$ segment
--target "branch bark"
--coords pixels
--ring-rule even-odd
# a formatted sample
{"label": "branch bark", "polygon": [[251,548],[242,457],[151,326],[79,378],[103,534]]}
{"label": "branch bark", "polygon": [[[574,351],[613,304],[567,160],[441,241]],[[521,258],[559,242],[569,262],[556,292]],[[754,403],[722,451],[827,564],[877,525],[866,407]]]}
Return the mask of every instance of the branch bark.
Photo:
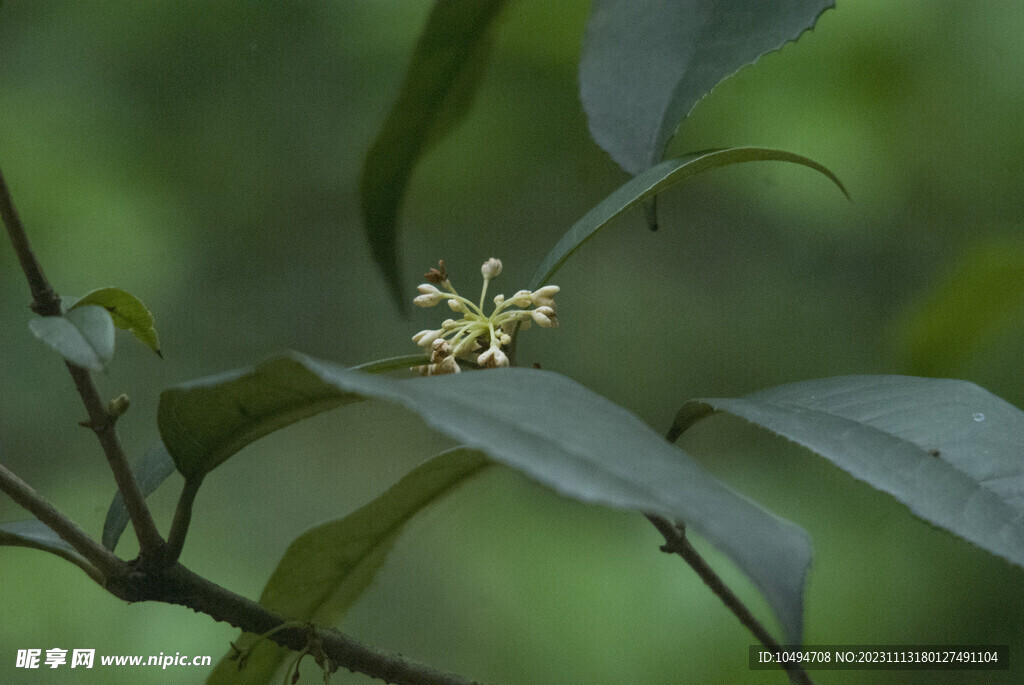
{"label": "branch bark", "polygon": [[[93,539],[75,523],[50,503],[28,484],[0,463],[0,490],[46,525],[85,558],[104,578],[125,572],[127,568],[125,563]],[[98,582],[103,582],[93,575],[89,569],[83,569]]]}
{"label": "branch bark", "polygon": [[[185,606],[251,633],[265,634],[291,621],[257,603],[229,591],[177,563],[165,568],[150,568],[133,564],[127,573],[108,580],[107,588],[112,594],[128,601],[157,601]],[[323,652],[335,665],[398,685],[471,685],[473,681],[369,647],[337,631],[305,626],[282,627],[267,638],[291,650],[302,651],[308,646],[312,637],[322,646]]]}
{"label": "branch bark", "polygon": [[[116,419],[109,413],[87,369],[65,362],[88,413],[90,425],[98,437],[134,527],[143,556],[154,561],[162,559],[166,545],[157,528],[129,464],[116,431]],[[0,214],[33,296],[32,310],[42,316],[61,316],[61,299],[47,279],[35,254],[13,202],[6,181],[0,171]]]}

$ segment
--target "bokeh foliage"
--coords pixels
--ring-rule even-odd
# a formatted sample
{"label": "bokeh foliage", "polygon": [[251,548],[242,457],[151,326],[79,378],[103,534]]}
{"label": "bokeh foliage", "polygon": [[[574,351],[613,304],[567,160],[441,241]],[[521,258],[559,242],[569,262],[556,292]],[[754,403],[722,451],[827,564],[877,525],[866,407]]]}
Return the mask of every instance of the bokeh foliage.
{"label": "bokeh foliage", "polygon": [[[520,360],[567,374],[665,430],[682,401],[695,396],[735,396],[778,383],[849,373],[921,373],[969,379],[1021,406],[1024,315],[1000,303],[1018,289],[1006,250],[1020,249],[1023,74],[1024,8],[1015,4],[864,0],[825,14],[814,31],[722,84],[699,107],[670,150],[758,144],[808,155],[838,173],[855,199],[852,208],[815,174],[785,165],[745,165],[708,174],[660,198],[661,231],[647,232],[641,215],[628,215],[590,242],[558,275],[561,327],[551,335],[523,337]],[[431,311],[400,317],[370,259],[358,215],[358,169],[399,87],[429,3],[7,3],[0,15],[0,161],[51,281],[69,296],[116,284],[139,296],[155,314],[165,362],[141,345],[123,343],[101,386],[110,398],[127,391],[133,406],[120,424],[130,453],[140,456],[154,442],[157,393],[175,382],[248,364],[289,347],[347,364],[416,351],[408,336],[433,322]],[[358,638],[491,682],[783,682],[781,674],[746,671],[747,634],[679,561],[657,554],[658,535],[641,520],[564,501],[496,469],[414,522],[343,627]],[[472,273],[490,255],[503,259],[502,287],[520,288],[562,232],[627,178],[589,139],[577,96],[576,69],[587,2],[525,0],[506,8],[477,101],[464,124],[424,159],[411,181],[403,212],[402,270],[407,283],[443,257],[455,273]],[[806,622],[808,643],[1006,642],[1020,659],[1021,571],[913,518],[903,508],[813,457],[724,416],[688,432],[682,446],[722,478],[808,530],[816,543]],[[362,404],[315,419],[247,448],[204,484],[184,561],[217,582],[255,598],[290,540],[306,528],[356,509],[447,443],[402,411]],[[113,487],[92,436],[74,426],[81,412],[60,363],[28,333],[28,293],[10,250],[0,248],[0,453],[5,462],[98,535]],[[100,591],[77,569],[31,550],[4,549],[0,676],[16,683],[15,649],[93,646],[106,654],[222,654],[235,630],[176,607],[123,604]],[[60,682],[196,682],[191,670],[146,672],[48,673]],[[873,673],[872,682],[965,682],[966,674]],[[166,530],[178,481],[171,480],[154,498],[157,517]],[[961,272],[988,255],[966,290],[956,295]],[[726,577],[767,617],[753,590],[731,571]],[[863,682],[863,673],[828,673],[827,682]],[[12,503],[0,499],[0,521],[23,517]]]}

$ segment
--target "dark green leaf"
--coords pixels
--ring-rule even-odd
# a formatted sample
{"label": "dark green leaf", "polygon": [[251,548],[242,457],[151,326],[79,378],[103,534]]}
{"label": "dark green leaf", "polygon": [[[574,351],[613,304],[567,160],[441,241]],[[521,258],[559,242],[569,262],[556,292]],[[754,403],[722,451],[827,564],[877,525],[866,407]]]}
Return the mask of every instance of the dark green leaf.
{"label": "dark green leaf", "polygon": [[652,166],[662,158],[666,146],[677,128],[696,104],[722,80],[767,52],[775,50],[813,26],[821,12],[835,4],[832,0],[760,0],[751,3],[732,0],[594,0],[586,31],[580,66],[580,92],[592,137],[625,170],[634,175]]}
{"label": "dark green leaf", "polygon": [[757,161],[780,161],[798,164],[811,168],[826,176],[849,198],[844,186],[834,174],[819,163],[799,155],[779,150],[749,147],[744,147],[702,152],[683,158],[666,161],[636,176],[608,196],[571,227],[544,259],[534,276],[529,287],[534,289],[548,282],[552,276],[579,247],[613,219],[625,211],[646,199],[654,196],[666,188],[704,171],[734,164]]}
{"label": "dark green leaf", "polygon": [[[175,469],[175,463],[161,441],[148,451],[133,469],[144,496],[151,495]],[[114,550],[129,521],[122,497],[118,491],[114,497],[108,509],[103,531],[103,543],[109,550]],[[407,369],[412,366],[426,363],[424,355],[410,355],[373,361],[353,368],[369,373],[382,373]],[[281,412],[276,413],[272,411],[262,418],[274,426],[270,431],[306,416],[300,412],[294,418],[282,416],[287,413],[287,408],[282,408]],[[176,394],[172,391],[163,410],[173,412],[181,407],[175,401]],[[265,434],[255,430],[245,444]],[[288,422],[281,424],[275,423],[283,420]]]}
{"label": "dark green leaf", "polygon": [[632,414],[561,375],[532,369],[502,369],[410,380],[395,380],[361,373],[299,355],[268,361],[255,369],[204,379],[163,394],[160,411],[160,430],[165,444],[183,473],[203,473],[217,466],[241,445],[301,417],[362,398],[374,398],[396,403],[413,411],[434,428],[572,498],[613,507],[656,513],[680,519],[728,555],[758,586],[778,616],[790,641],[800,642],[803,585],[810,558],[810,543],[801,529],[770,514],[725,487],[687,455],[670,445]]}
{"label": "dark green leaf", "polygon": [[[261,604],[295,620],[310,621],[318,625],[336,625],[354,602],[369,585],[405,524],[418,512],[490,464],[480,452],[458,448],[437,456],[418,467],[373,501],[344,518],[314,527],[294,540],[279,563],[259,598]],[[289,651],[266,639],[252,651],[243,670],[238,670],[238,662],[224,657],[206,682],[218,685],[238,683],[270,683]],[[248,649],[258,640],[256,635],[244,633],[235,643],[241,649]]]}
{"label": "dark green leaf", "polygon": [[[161,441],[150,448],[138,463],[134,466],[133,471],[143,496],[146,497],[157,489],[175,470],[175,464]],[[114,551],[121,535],[129,522],[129,517],[121,494],[118,490],[109,506],[103,529],[102,543],[107,549]]]}
{"label": "dark green leaf", "polygon": [[686,404],[677,419],[675,434],[715,410],[737,415],[814,451],[861,480],[895,497],[920,517],[1024,568],[1024,461],[1020,458],[1024,439],[1024,413],[979,387],[964,381],[897,376],[851,376],[796,383],[758,392],[740,399],[700,399]]}
{"label": "dark green leaf", "polygon": [[113,356],[114,348],[114,326],[110,315],[104,308],[97,306],[85,306],[68,312],[62,316],[41,317],[30,321],[29,327],[34,335],[60,354],[69,362],[94,371],[103,371]]}
{"label": "dark green leaf", "polygon": [[374,258],[385,277],[400,308],[407,308],[407,295],[403,292],[397,239],[399,212],[406,187],[419,158],[456,126],[468,111],[482,77],[491,41],[492,24],[506,0],[437,0],[417,44],[405,81],[378,137],[369,151],[363,170],[361,185],[361,202],[366,231]]}
{"label": "dark green leaf", "polygon": [[101,306],[109,312],[115,326],[124,330],[128,330],[160,356],[162,355],[157,334],[154,328],[154,318],[150,310],[135,296],[119,288],[107,287],[92,291],[76,301],[68,307],[69,311],[87,305]]}
{"label": "dark green leaf", "polygon": [[339,392],[336,387],[321,380],[290,358],[270,360],[253,369],[245,369],[202,379],[166,390],[161,394],[158,410],[158,426],[163,442],[179,470],[186,478],[200,476],[212,470],[242,448],[265,435],[303,419],[344,404],[361,401],[362,397],[354,393]]}

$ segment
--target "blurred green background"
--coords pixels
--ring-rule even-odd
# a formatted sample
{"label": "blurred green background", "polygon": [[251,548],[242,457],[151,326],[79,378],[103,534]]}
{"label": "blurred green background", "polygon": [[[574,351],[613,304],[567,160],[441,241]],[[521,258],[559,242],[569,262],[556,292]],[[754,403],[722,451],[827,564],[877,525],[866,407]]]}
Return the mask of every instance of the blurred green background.
{"label": "blurred green background", "polygon": [[[661,231],[651,234],[636,211],[603,232],[558,274],[561,328],[524,334],[519,359],[574,377],[664,431],[681,402],[696,396],[732,396],[783,382],[850,373],[903,373],[969,378],[1019,406],[1024,404],[1024,195],[1019,188],[1024,157],[1024,4],[858,0],[824,14],[816,30],[724,83],[699,105],[670,148],[675,152],[729,145],[764,145],[806,154],[835,170],[854,196],[849,205],[826,180],[803,168],[774,164],[745,165],[707,174],[661,196]],[[156,439],[155,412],[160,389],[188,379],[250,364],[286,348],[351,364],[415,351],[410,334],[437,323],[437,310],[415,310],[407,320],[391,304],[362,237],[356,190],[361,161],[397,91],[430,3],[300,2],[57,3],[7,0],[0,14],[0,162],[45,269],[59,292],[75,296],[111,284],[133,291],[155,311],[166,361],[122,333],[114,365],[98,382],[108,398],[127,391],[133,407],[119,425],[129,453],[139,457]],[[493,469],[412,523],[373,586],[340,627],[361,640],[492,683],[783,683],[782,673],[747,671],[748,634],[681,561],[658,552],[659,536],[641,517],[570,503],[507,471]],[[403,274],[409,286],[440,258],[447,259],[456,287],[476,291],[481,261],[495,255],[506,264],[493,292],[517,290],[567,226],[628,178],[590,141],[577,96],[576,68],[588,2],[521,0],[507,8],[482,91],[467,121],[425,159],[414,175],[403,213]],[[816,545],[805,618],[808,643],[1009,643],[1014,664],[1024,658],[1022,571],[912,517],[906,509],[815,457],[739,422],[716,416],[689,432],[680,444],[733,486],[808,529]],[[183,559],[194,571],[254,598],[291,539],[309,527],[356,509],[447,443],[405,412],[370,402],[323,415],[255,443],[206,479]],[[0,548],[0,682],[189,683],[204,679],[208,669],[16,670],[17,648],[93,648],[100,654],[223,654],[236,630],[180,607],[126,604],[104,593],[72,566],[38,551]],[[62,363],[27,332],[29,293],[9,246],[0,257],[0,459],[98,536],[113,487],[94,437],[75,425],[83,413]],[[821,672],[819,683],[1020,682],[1018,666],[1007,672]],[[711,549],[708,557],[771,626],[767,608],[741,576]],[[159,523],[166,531],[181,482],[174,476],[151,498]],[[24,518],[20,508],[0,497],[0,521]],[[332,682],[370,682],[340,672]],[[127,534],[118,552],[134,555]]]}

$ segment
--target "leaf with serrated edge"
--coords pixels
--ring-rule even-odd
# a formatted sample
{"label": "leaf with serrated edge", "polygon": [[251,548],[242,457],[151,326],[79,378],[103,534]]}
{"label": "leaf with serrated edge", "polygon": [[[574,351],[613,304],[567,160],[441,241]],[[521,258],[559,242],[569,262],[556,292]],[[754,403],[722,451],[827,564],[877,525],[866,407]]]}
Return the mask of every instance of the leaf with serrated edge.
{"label": "leaf with serrated edge", "polygon": [[734,164],[758,161],[780,161],[803,165],[821,173],[830,180],[849,198],[847,191],[838,178],[824,166],[806,157],[780,150],[751,147],[739,147],[694,153],[686,157],[666,161],[636,176],[608,196],[573,225],[552,249],[539,266],[529,286],[532,290],[544,285],[572,254],[612,220],[630,208],[655,195],[668,187],[704,171]]}
{"label": "leaf with serrated edge", "polygon": [[[160,435],[179,468],[186,473],[203,473],[223,462],[248,436],[265,434],[285,423],[274,419],[260,424],[264,412],[300,417],[361,398],[377,398],[407,407],[434,428],[572,498],[613,507],[661,514],[683,521],[730,557],[753,581],[768,600],[792,643],[801,640],[803,588],[810,559],[810,543],[801,528],[774,516],[725,487],[687,455],[671,445],[632,414],[565,377],[541,370],[511,368],[410,380],[395,380],[353,371],[294,353],[247,370],[196,381],[163,394],[159,414]],[[164,402],[172,392],[172,411]]]}
{"label": "leaf with serrated edge", "polygon": [[110,315],[104,308],[96,306],[85,306],[68,312],[62,316],[51,316],[34,319],[29,322],[29,328],[34,335],[60,354],[69,362],[94,371],[103,371],[114,355],[114,326]]}
{"label": "leaf with serrated edge", "polygon": [[385,277],[396,303],[403,309],[408,307],[407,298],[402,288],[397,238],[400,206],[413,169],[419,158],[456,126],[468,111],[481,81],[491,42],[492,24],[506,0],[475,0],[471,2],[447,0],[437,1],[420,36],[400,93],[366,159],[361,177],[360,198],[366,231],[374,258]]}
{"label": "leaf with serrated edge", "polygon": [[106,287],[92,291],[75,301],[67,310],[71,311],[82,306],[92,305],[101,306],[109,312],[115,326],[123,330],[127,330],[162,357],[158,337],[154,327],[154,318],[151,311],[135,296],[119,288]]}
{"label": "leaf with serrated edge", "polygon": [[[487,467],[490,463],[479,451],[457,448],[434,457],[412,471],[376,499],[344,518],[314,527],[294,540],[277,566],[260,597],[260,604],[294,620],[310,621],[317,625],[336,625],[354,602],[369,585],[405,524],[420,511]],[[224,657],[207,680],[210,685],[221,685],[276,682],[273,676],[290,651],[266,639],[252,650],[242,671],[238,669],[238,661]],[[247,649],[256,642],[256,635],[244,633],[235,643],[239,649]]]}
{"label": "leaf with serrated edge", "polygon": [[580,64],[580,95],[592,137],[626,171],[635,175],[660,161],[669,140],[700,99],[737,70],[798,37],[814,25],[821,12],[835,4],[832,0],[758,0],[752,3],[733,0],[594,0],[586,30]]}
{"label": "leaf with serrated edge", "polygon": [[914,514],[1024,568],[1024,463],[1021,459],[1021,446],[1024,442],[1024,412],[977,386],[964,381],[903,376],[849,376],[792,383],[735,399],[699,399],[685,404],[676,420],[675,435],[714,411],[731,413],[807,448],[908,506]]}

